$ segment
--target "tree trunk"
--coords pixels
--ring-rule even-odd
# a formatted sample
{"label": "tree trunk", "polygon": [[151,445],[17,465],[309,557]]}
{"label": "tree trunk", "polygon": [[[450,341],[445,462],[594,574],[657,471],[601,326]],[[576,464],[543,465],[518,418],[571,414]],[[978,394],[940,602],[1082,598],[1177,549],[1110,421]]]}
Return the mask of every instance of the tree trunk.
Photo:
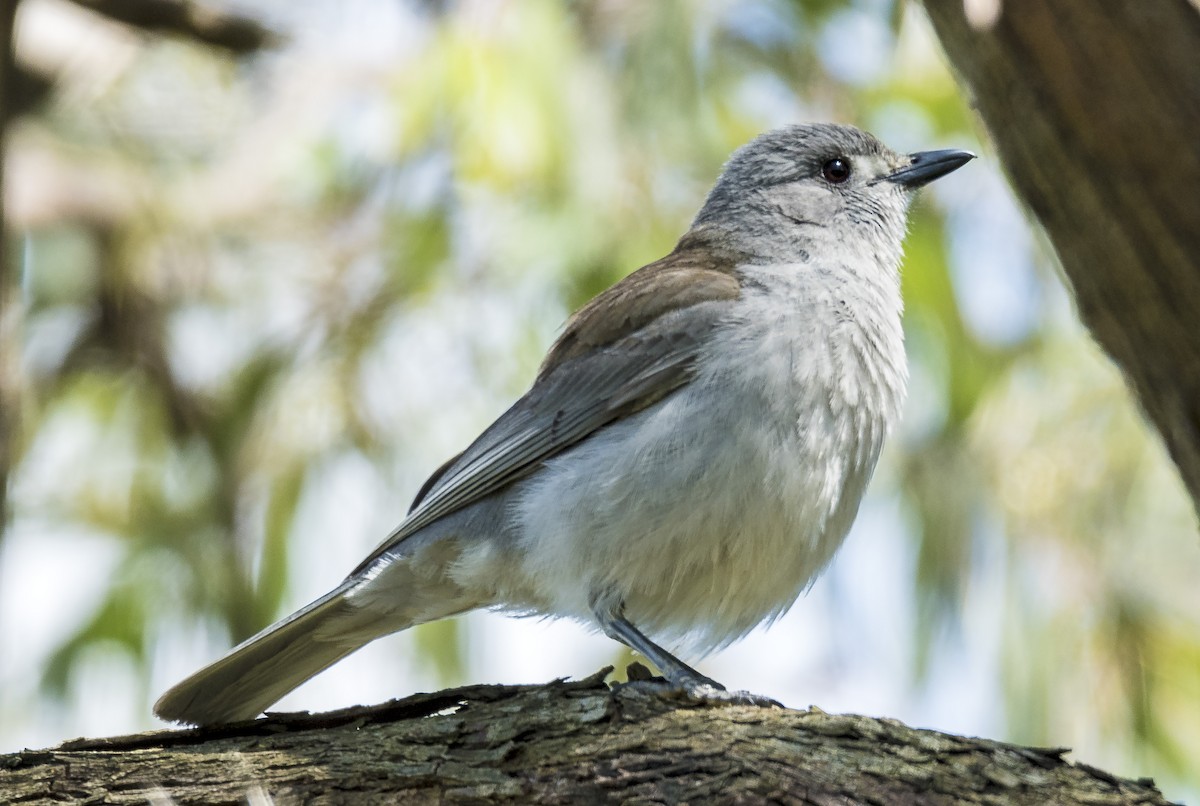
{"label": "tree trunk", "polygon": [[1028,748],[913,729],[892,720],[740,706],[700,706],[669,700],[652,681],[609,689],[603,681],[605,670],[587,680],[534,686],[474,686],[320,715],[282,715],[218,729],[159,732],[109,739],[72,741],[55,749],[0,756],[0,802],[28,804],[98,803],[467,803],[576,804],[585,803],[990,804],[1167,804],[1149,780],[1131,782],[1061,758],[1065,750]]}
{"label": "tree trunk", "polygon": [[1096,339],[1123,370],[1147,414],[1160,431],[1196,505],[1200,508],[1200,23],[1200,6],[1193,0],[1139,0],[1133,3],[1077,0],[923,0],[933,26],[988,129],[1015,190],[1046,230],[1073,288],[1080,315]]}

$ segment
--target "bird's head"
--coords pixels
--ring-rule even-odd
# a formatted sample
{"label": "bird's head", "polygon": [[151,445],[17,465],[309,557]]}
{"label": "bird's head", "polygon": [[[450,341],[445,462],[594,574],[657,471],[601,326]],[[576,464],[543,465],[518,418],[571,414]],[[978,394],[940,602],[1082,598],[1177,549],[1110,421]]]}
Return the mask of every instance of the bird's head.
{"label": "bird's head", "polygon": [[[920,152],[905,155],[895,152],[868,133],[851,126],[828,124],[794,125],[767,132],[733,153],[692,226],[720,229],[753,252],[787,252],[789,244],[813,241],[884,248],[898,253],[905,230],[907,205],[914,190],[962,166],[975,156],[969,152],[953,150]],[[763,257],[785,257],[767,253]]]}

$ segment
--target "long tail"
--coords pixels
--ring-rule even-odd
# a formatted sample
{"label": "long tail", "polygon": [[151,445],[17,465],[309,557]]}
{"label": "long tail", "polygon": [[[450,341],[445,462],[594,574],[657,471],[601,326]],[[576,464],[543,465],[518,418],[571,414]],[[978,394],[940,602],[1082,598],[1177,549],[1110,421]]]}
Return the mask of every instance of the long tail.
{"label": "long tail", "polygon": [[200,670],[167,691],[154,706],[155,713],[165,720],[198,725],[208,725],[254,718],[266,708],[310,678],[379,636],[407,625],[393,624],[386,630],[364,624],[364,613],[347,602],[346,594],[359,581],[352,578],[324,596],[237,646],[221,659]]}

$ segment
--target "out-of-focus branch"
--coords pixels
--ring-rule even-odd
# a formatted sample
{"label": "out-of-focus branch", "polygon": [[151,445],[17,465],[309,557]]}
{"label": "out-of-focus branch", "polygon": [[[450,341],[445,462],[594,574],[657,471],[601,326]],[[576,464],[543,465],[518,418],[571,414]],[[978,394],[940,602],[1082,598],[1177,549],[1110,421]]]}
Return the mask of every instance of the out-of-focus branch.
{"label": "out-of-focus branch", "polygon": [[12,281],[6,234],[6,220],[4,212],[4,171],[8,123],[13,113],[8,101],[15,95],[16,83],[14,75],[13,34],[17,1],[0,4],[0,101],[0,166],[0,539],[8,524],[8,487],[13,451],[16,406],[12,380],[15,375],[15,363],[12,354],[15,337],[10,331],[14,326],[11,308],[11,290]]}
{"label": "out-of-focus branch", "polygon": [[125,24],[155,33],[172,33],[239,54],[249,53],[276,44],[279,36],[255,20],[184,0],[74,0],[78,5]]}
{"label": "out-of-focus branch", "polygon": [[3,101],[0,105],[5,123],[10,120],[28,112],[48,96],[53,84],[51,78],[14,63],[6,66],[6,71]]}

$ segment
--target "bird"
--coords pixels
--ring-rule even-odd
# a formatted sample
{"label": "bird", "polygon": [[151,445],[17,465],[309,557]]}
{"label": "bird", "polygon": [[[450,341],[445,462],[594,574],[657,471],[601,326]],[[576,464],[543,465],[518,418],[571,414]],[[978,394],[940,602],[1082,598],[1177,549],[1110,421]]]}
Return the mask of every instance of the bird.
{"label": "bird", "polygon": [[428,477],[400,524],[333,590],[237,646],[167,691],[154,706],[163,720],[205,726],[252,719],[300,684],[378,637],[476,609],[577,620],[638,652],[657,667],[668,690],[702,702],[774,703],[768,697],[728,690],[675,656],[721,649],[789,609],[835,555],[855,517],[887,435],[899,418],[907,385],[899,272],[910,201],[918,188],[963,166],[976,155],[956,149],[899,154],[865,131],[842,124],[805,122],[765,132],[732,153],[691,225],[670,254],[627,275],[572,314],[548,352],[528,391],[463,450]]}

